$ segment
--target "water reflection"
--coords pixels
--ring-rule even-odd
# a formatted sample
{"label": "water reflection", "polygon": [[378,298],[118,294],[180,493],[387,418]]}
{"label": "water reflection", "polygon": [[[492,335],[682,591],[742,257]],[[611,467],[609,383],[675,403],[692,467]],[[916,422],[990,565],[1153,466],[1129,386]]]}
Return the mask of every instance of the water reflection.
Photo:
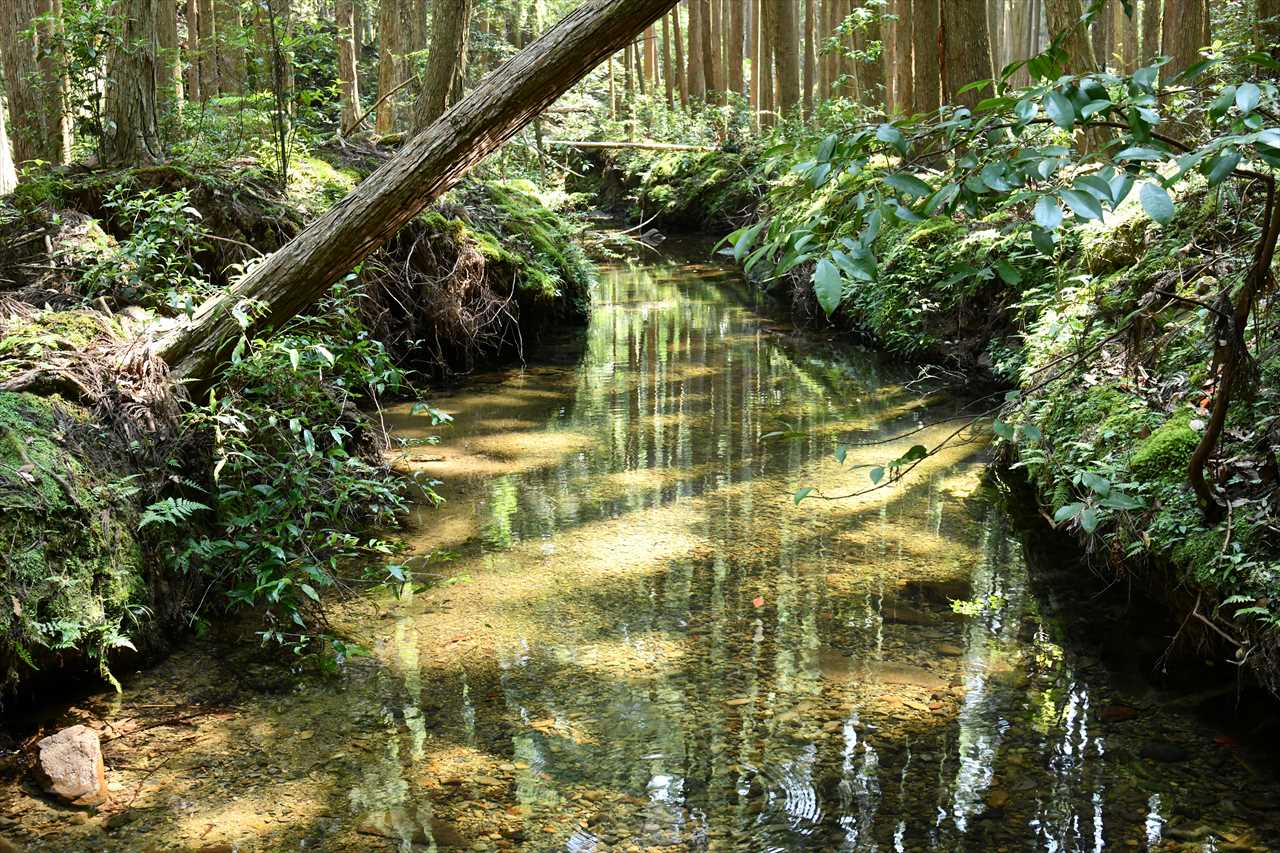
{"label": "water reflection", "polygon": [[[673,264],[610,271],[603,279],[586,335],[539,365],[477,378],[467,390],[438,402],[457,417],[439,445],[411,444],[397,463],[442,480],[448,503],[415,519],[416,568],[453,581],[343,618],[352,635],[372,638],[373,665],[353,667],[339,688],[317,683],[264,703],[246,703],[240,720],[213,730],[223,751],[202,776],[150,771],[140,783],[181,791],[190,811],[137,822],[102,849],[140,849],[159,835],[198,846],[222,839],[249,849],[434,849],[613,851],[1265,850],[1280,836],[1280,789],[1235,747],[1225,749],[1192,717],[1125,689],[1065,641],[1059,620],[1031,590],[1024,558],[1000,514],[977,488],[983,446],[964,442],[923,463],[909,484],[847,501],[794,503],[801,484],[837,494],[868,480],[865,468],[946,434],[940,428],[834,459],[839,441],[885,439],[923,425],[929,412],[902,384],[909,376],[856,352],[838,352],[794,338],[721,270]],[[241,744],[269,743],[285,781],[246,794]],[[289,828],[269,831],[232,818],[271,810],[285,802]],[[416,439],[435,431],[406,408],[389,418],[398,435]],[[778,430],[797,438],[761,441]]]}

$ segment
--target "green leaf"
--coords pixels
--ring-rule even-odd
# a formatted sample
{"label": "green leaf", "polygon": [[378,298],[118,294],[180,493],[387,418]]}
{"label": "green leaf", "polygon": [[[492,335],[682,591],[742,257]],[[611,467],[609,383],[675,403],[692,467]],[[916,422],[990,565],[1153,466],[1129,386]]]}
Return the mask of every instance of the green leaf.
{"label": "green leaf", "polygon": [[1084,508],[1084,504],[1078,502],[1065,505],[1054,513],[1054,523],[1061,523],[1076,516]]}
{"label": "green leaf", "polygon": [[1014,436],[1014,430],[1009,424],[1002,420],[997,418],[992,422],[992,431],[1001,438],[1007,440],[1013,440]]}
{"label": "green leaf", "polygon": [[1253,111],[1258,105],[1261,99],[1261,90],[1255,83],[1247,82],[1240,85],[1237,89],[1235,95],[1235,103],[1242,113],[1247,115]]}
{"label": "green leaf", "polygon": [[1082,484],[1101,497],[1106,497],[1110,492],[1111,488],[1111,484],[1109,480],[1102,476],[1093,472],[1085,472],[1081,477]]}
{"label": "green leaf", "polygon": [[994,265],[997,273],[1006,284],[1013,286],[1020,284],[1022,280],[1022,275],[1010,264],[1006,261],[1002,260],[997,260]]}
{"label": "green leaf", "polygon": [[1080,110],[1081,117],[1087,119],[1096,114],[1114,105],[1109,100],[1094,100],[1085,104]]}
{"label": "green leaf", "polygon": [[1226,114],[1232,104],[1235,103],[1235,98],[1237,89],[1233,86],[1227,86],[1220,94],[1210,105],[1209,112],[1212,117],[1217,118]]}
{"label": "green leaf", "polygon": [[1045,106],[1051,120],[1059,127],[1065,130],[1069,130],[1075,125],[1075,112],[1070,100],[1060,93],[1052,91],[1046,96]]}
{"label": "green leaf", "polygon": [[843,465],[846,460],[848,450],[847,446],[842,445],[838,445],[834,454],[836,459],[839,464]]}
{"label": "green leaf", "polygon": [[878,485],[884,477],[885,472],[885,468],[881,466],[877,466],[870,469],[869,475],[872,483]]}
{"label": "green leaf", "polygon": [[314,601],[319,602],[320,598],[316,590],[308,584],[302,583],[300,587],[306,595]]}
{"label": "green leaf", "polygon": [[928,450],[923,444],[918,444],[913,446],[898,460],[902,465],[924,459],[929,455]]}
{"label": "green leaf", "polygon": [[798,505],[812,494],[815,489],[812,487],[805,487],[796,491],[794,495],[794,501],[795,505]]}
{"label": "green leaf", "polygon": [[754,244],[760,232],[768,224],[766,219],[749,228],[743,229],[734,244],[733,251],[733,256],[736,263],[741,264],[743,259]]}
{"label": "green leaf", "polygon": [[1026,423],[1019,426],[1025,440],[1033,442],[1038,442],[1042,440],[1042,433],[1034,424]]}
{"label": "green leaf", "polygon": [[832,133],[825,138],[819,146],[816,155],[816,161],[825,163],[830,161],[834,152],[835,147],[838,141],[838,134]]}
{"label": "green leaf", "polygon": [[1039,111],[1039,106],[1035,102],[1028,98],[1023,98],[1014,105],[1014,113],[1018,120],[1024,123],[1029,122],[1035,118]]}
{"label": "green leaf", "polygon": [[1099,201],[1093,196],[1088,193],[1076,190],[1067,189],[1060,192],[1062,198],[1078,217],[1089,220],[1102,220],[1103,212]]}
{"label": "green leaf", "polygon": [[912,175],[903,173],[885,175],[884,181],[898,191],[911,196],[923,198],[931,195],[934,191],[928,184]]}
{"label": "green leaf", "polygon": [[820,305],[828,317],[834,312],[839,305],[843,297],[844,280],[836,266],[829,260],[824,258],[817,264],[813,276],[813,285],[815,293]]}
{"label": "green leaf", "polygon": [[1063,213],[1055,198],[1049,194],[1040,197],[1034,208],[1034,218],[1037,224],[1047,231],[1054,231],[1059,228],[1063,220]]}
{"label": "green leaf", "polygon": [[1139,197],[1143,208],[1152,219],[1161,224],[1168,224],[1174,217],[1176,209],[1171,198],[1165,189],[1155,182],[1145,182],[1140,189]]}
{"label": "green leaf", "polygon": [[1160,161],[1165,159],[1167,155],[1163,152],[1156,149],[1144,147],[1134,146],[1122,150],[1115,155],[1115,160],[1120,161]]}
{"label": "green leaf", "polygon": [[1223,182],[1234,170],[1240,161],[1241,155],[1239,151],[1229,147],[1209,161],[1207,168],[1209,185],[1214,186]]}
{"label": "green leaf", "polygon": [[1088,534],[1093,534],[1097,529],[1099,522],[1099,518],[1097,510],[1092,507],[1087,507],[1081,512],[1079,522],[1082,529]]}
{"label": "green leaf", "polygon": [[1129,510],[1140,509],[1146,506],[1145,501],[1138,497],[1132,496],[1114,488],[1109,495],[1101,501],[1101,505],[1110,509],[1123,510]]}

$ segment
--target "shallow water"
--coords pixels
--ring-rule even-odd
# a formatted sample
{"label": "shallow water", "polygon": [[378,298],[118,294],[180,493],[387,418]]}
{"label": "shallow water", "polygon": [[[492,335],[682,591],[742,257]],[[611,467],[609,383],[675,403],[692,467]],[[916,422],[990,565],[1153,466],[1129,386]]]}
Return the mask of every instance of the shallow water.
{"label": "shallow water", "polygon": [[1031,580],[1019,542],[980,480],[986,448],[972,436],[924,462],[903,485],[840,501],[792,500],[800,486],[837,496],[869,486],[866,468],[943,437],[948,426],[834,457],[838,442],[889,439],[953,410],[905,386],[914,373],[795,336],[731,275],[713,266],[668,261],[606,271],[587,332],[542,351],[537,364],[477,377],[462,391],[437,401],[456,421],[441,430],[403,408],[390,414],[398,466],[443,481],[444,508],[419,510],[410,528],[414,567],[433,584],[403,600],[365,601],[342,610],[339,623],[373,650],[336,679],[278,686],[272,673],[218,661],[216,647],[201,644],[130,680],[124,697],[96,696],[67,711],[62,722],[87,721],[104,732],[113,803],[82,823],[9,781],[0,791],[1,834],[36,849],[384,850],[425,846],[543,851],[668,850],[1265,850],[1280,837],[1280,791],[1270,757],[1245,736],[1192,714],[1197,697],[1163,693],[1105,666],[1068,628],[1076,621],[1060,590]]}

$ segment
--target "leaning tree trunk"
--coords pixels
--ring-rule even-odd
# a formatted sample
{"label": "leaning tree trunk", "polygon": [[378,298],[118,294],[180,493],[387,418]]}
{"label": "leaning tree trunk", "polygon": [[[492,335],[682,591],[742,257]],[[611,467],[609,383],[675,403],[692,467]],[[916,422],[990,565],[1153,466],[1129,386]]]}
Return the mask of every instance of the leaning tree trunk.
{"label": "leaning tree trunk", "polygon": [[[269,333],[312,304],[331,285],[392,236],[415,215],[543,111],[547,106],[674,5],[675,0],[586,0],[558,24],[490,76],[482,84],[432,126],[410,139],[400,151],[337,205],[233,286],[202,305],[191,319],[159,339],[155,350],[171,367],[174,377],[203,386],[213,375],[242,334],[251,338]],[[244,330],[232,310],[245,304],[259,307]]]}
{"label": "leaning tree trunk", "polygon": [[157,0],[124,0],[123,5],[121,42],[114,47],[108,61],[108,78],[105,102],[106,126],[103,141],[103,156],[106,163],[114,165],[137,165],[157,162],[162,154],[157,127],[157,62],[158,44],[156,22]]}
{"label": "leaning tree trunk", "polygon": [[437,120],[451,104],[451,92],[460,91],[462,78],[466,68],[472,0],[437,0],[434,8],[431,46],[422,89],[417,102],[414,125],[416,131],[425,128]]}

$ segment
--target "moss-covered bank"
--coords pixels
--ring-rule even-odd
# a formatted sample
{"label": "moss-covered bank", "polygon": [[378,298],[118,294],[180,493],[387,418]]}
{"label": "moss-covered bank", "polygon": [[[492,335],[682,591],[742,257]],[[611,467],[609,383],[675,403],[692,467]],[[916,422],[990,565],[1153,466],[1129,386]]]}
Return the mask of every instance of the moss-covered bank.
{"label": "moss-covered bank", "polygon": [[280,191],[265,169],[186,169],[181,163],[111,173],[72,167],[32,177],[0,204],[0,535],[6,543],[0,577],[0,696],[36,685],[39,676],[79,662],[110,681],[110,662],[135,649],[156,648],[174,629],[239,604],[263,611],[264,636],[298,648],[324,634],[319,604],[325,589],[398,579],[381,568],[396,546],[366,533],[370,525],[391,526],[405,509],[405,484],[385,465],[381,432],[358,410],[427,382],[463,374],[482,362],[517,355],[551,328],[585,320],[595,268],[576,244],[581,226],[547,206],[532,183],[500,180],[468,181],[407,226],[318,305],[267,341],[248,341],[208,399],[182,404],[158,365],[130,342],[157,319],[179,317],[261,254],[273,251],[348,190],[380,159],[376,151],[363,163],[338,155],[295,160],[287,192]]}

